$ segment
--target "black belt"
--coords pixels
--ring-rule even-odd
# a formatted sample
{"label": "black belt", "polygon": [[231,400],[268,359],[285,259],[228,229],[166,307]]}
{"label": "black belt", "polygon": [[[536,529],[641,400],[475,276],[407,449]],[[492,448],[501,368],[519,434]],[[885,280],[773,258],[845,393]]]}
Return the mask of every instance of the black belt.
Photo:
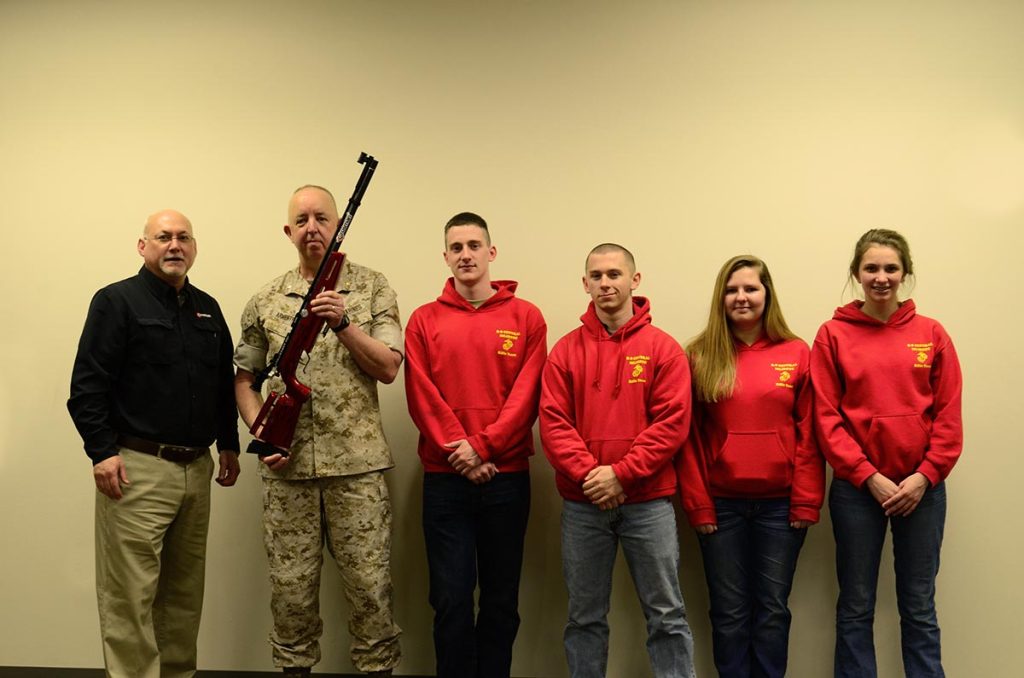
{"label": "black belt", "polygon": [[178,463],[190,463],[209,452],[209,447],[192,447],[163,444],[126,435],[118,435],[117,444],[128,449]]}

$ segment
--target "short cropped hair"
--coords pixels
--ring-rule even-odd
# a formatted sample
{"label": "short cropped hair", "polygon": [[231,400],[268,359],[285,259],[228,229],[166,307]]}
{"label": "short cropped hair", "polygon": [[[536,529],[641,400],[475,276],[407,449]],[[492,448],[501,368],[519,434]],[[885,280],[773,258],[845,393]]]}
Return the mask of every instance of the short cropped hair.
{"label": "short cropped hair", "polygon": [[489,247],[491,243],[487,222],[480,215],[470,212],[460,212],[449,219],[444,228],[445,244],[447,249],[447,233],[453,227],[470,225],[480,227],[484,232],[486,243]]}
{"label": "short cropped hair", "polygon": [[636,266],[633,254],[627,248],[615,243],[602,243],[593,248],[588,254],[585,260],[584,271],[586,273],[590,256],[594,254],[601,254],[613,252],[621,252],[624,256],[628,265],[634,274],[636,271]]}

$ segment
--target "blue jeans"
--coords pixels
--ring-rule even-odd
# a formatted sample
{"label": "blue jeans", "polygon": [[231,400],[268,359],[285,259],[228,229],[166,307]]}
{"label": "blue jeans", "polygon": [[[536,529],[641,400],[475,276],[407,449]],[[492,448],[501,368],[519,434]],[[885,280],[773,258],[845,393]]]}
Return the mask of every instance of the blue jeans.
{"label": "blue jeans", "polygon": [[[423,524],[430,578],[429,601],[435,613],[433,632],[438,678],[509,677],[513,645],[519,625],[518,598],[524,540],[530,505],[530,481],[528,472],[497,473],[488,483],[476,485],[460,475],[447,473],[424,473]],[[479,579],[479,614],[473,596]]]}
{"label": "blue jeans", "polygon": [[602,511],[592,504],[566,500],[563,504],[562,523],[562,550],[563,572],[569,595],[568,621],[563,635],[570,675],[574,678],[604,678],[607,666],[609,628],[607,623],[614,563],[620,541],[647,623],[647,650],[655,678],[690,678],[694,675],[692,655],[693,643],[678,579],[679,551],[674,508],[667,497]]}
{"label": "blue jeans", "polygon": [[846,481],[834,479],[831,485],[829,500],[836,546],[837,569],[840,591],[837,606],[835,665],[835,677],[847,678],[875,677],[877,673],[873,636],[873,627],[878,573],[887,524],[892,528],[897,602],[901,623],[901,642],[904,670],[907,678],[943,677],[944,673],[941,663],[940,634],[934,602],[935,586],[946,511],[946,495],[944,482],[928,489],[917,507],[909,516],[887,518],[883,510],[867,489],[859,490]]}
{"label": "blue jeans", "polygon": [[712,534],[698,535],[710,597],[715,665],[721,678],[782,677],[786,672],[791,614],[787,604],[798,557],[806,535],[806,529],[793,529],[789,524],[789,499],[754,499],[714,498],[718,530]]}

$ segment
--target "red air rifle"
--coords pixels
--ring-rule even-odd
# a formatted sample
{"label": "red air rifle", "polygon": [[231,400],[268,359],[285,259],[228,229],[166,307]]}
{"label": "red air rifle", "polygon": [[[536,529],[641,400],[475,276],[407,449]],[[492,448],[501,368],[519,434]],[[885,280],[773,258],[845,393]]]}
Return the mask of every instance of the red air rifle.
{"label": "red air rifle", "polygon": [[309,310],[310,302],[324,290],[334,290],[345,256],[339,250],[371,178],[377,166],[377,160],[365,153],[361,153],[358,162],[364,166],[344,214],[339,220],[335,234],[313,279],[280,349],[268,365],[256,375],[250,388],[260,393],[264,381],[271,376],[278,375],[285,383],[285,393],[271,392],[249,430],[254,437],[246,451],[263,456],[274,454],[287,455],[287,450],[291,446],[300,410],[310,396],[311,389],[296,378],[296,371],[302,354],[311,352],[321,332],[327,333],[324,320]]}

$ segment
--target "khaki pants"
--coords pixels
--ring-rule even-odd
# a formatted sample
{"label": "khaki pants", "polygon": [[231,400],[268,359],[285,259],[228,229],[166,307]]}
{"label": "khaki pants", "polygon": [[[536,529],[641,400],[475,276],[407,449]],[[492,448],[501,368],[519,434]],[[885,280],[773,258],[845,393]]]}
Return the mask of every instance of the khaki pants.
{"label": "khaki pants", "polygon": [[358,670],[368,672],[393,668],[400,659],[399,636],[401,632],[393,619],[392,583],[390,574],[391,512],[387,489],[381,471],[353,476],[290,481],[264,478],[264,538],[269,562],[274,628],[270,638],[275,666],[312,666],[319,662],[322,621],[319,614],[319,590],[325,542],[340,571],[345,595],[350,607],[351,660]]}
{"label": "khaki pants", "polygon": [[97,491],[95,522],[97,596],[104,657],[108,677],[117,678],[175,678],[195,675],[196,647],[202,604],[213,460],[209,454],[185,466],[124,448],[120,449],[130,485],[122,485],[123,498],[116,502]]}

